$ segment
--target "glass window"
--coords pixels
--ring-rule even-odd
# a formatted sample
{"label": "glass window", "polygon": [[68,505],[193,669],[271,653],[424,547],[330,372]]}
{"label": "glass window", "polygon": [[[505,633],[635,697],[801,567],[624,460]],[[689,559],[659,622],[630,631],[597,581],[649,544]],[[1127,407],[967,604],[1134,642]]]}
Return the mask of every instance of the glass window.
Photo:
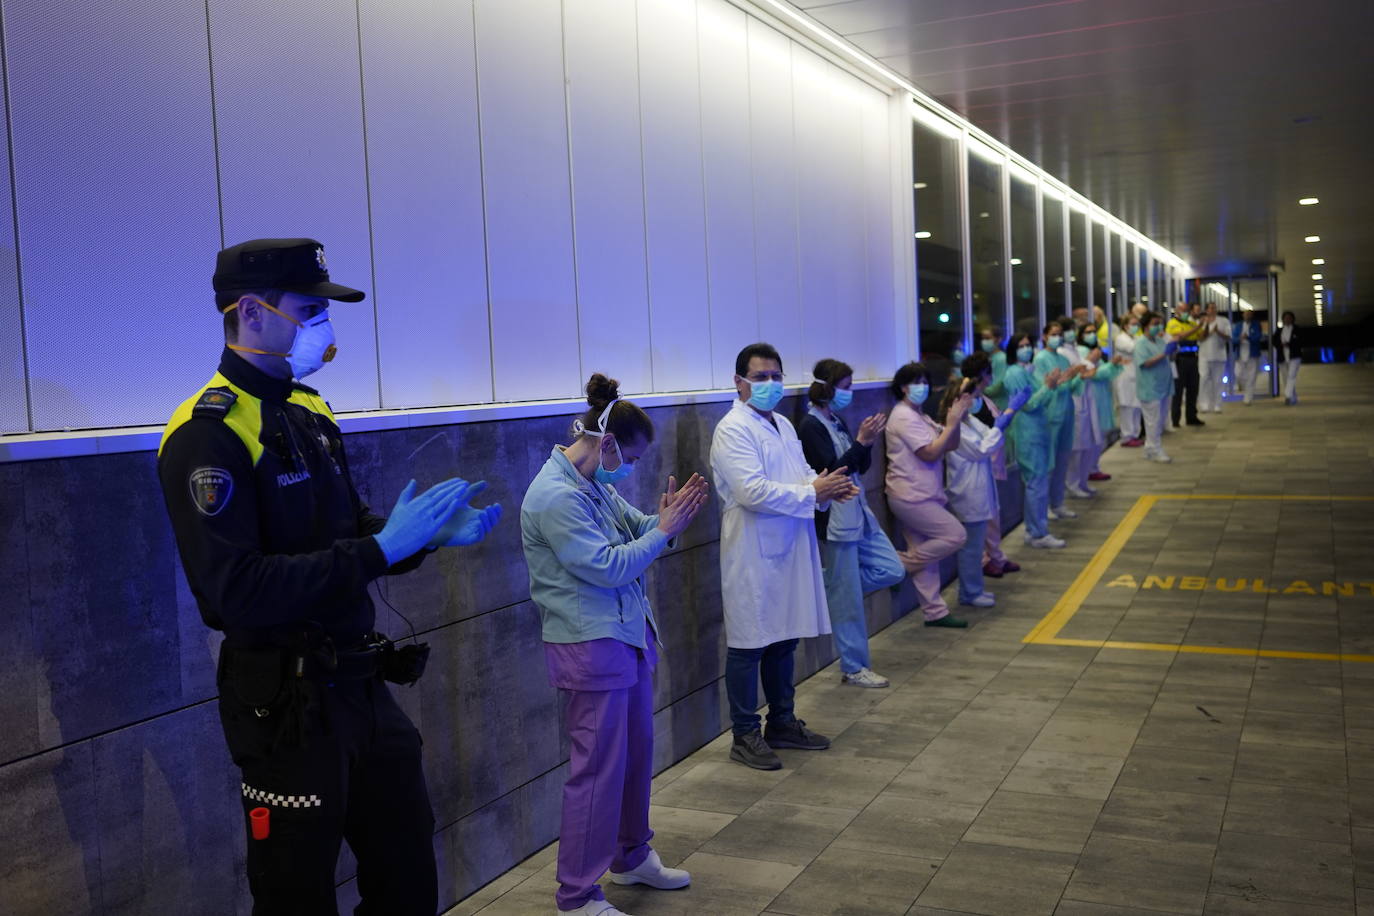
{"label": "glass window", "polygon": [[1111,306],[1103,309],[1110,320],[1122,312],[1127,293],[1127,278],[1126,263],[1123,256],[1125,251],[1122,236],[1113,230],[1110,234],[1110,246],[1111,260],[1110,269],[1111,281],[1109,291],[1111,298]]}
{"label": "glass window", "polygon": [[1065,218],[1065,202],[1049,194],[1044,194],[1043,199],[1045,302],[1046,322],[1052,317],[1066,314],[1069,273],[1066,266],[1066,254],[1064,244]]}
{"label": "glass window", "polygon": [[1132,304],[1138,302],[1149,306],[1151,298],[1148,287],[1151,267],[1149,255],[1145,248],[1137,247],[1138,277],[1139,281]]}
{"label": "glass window", "polygon": [[949,354],[964,339],[963,262],[962,226],[960,214],[959,140],[921,121],[913,124],[913,153],[919,341],[922,361],[942,361],[947,367]]}
{"label": "glass window", "polygon": [[1084,212],[1070,208],[1070,300],[1068,304],[1074,309],[1086,308],[1090,297],[1090,267],[1088,259],[1088,215]]}
{"label": "glass window", "polygon": [[1006,318],[1006,290],[1002,188],[1003,165],[971,150],[968,157],[968,176],[971,285],[975,334],[983,327],[1004,325]]}
{"label": "glass window", "polygon": [[[1093,235],[1091,245],[1091,250],[1093,269],[1093,305],[1102,308],[1105,312],[1110,312],[1110,294],[1111,278],[1110,271],[1117,254],[1111,247],[1110,232],[1105,224],[1093,222],[1092,227]],[[1079,310],[1081,303],[1075,302],[1075,318],[1087,319],[1091,311],[1082,314]]]}
{"label": "glass window", "polygon": [[[1010,238],[1012,289],[1012,316],[1016,333],[1033,333],[1041,326],[1040,313],[1040,267],[1038,255],[1037,228],[1036,186],[1032,181],[1023,179],[1014,169],[1010,179]],[[1062,242],[1057,253],[1062,265]],[[1002,328],[1004,339],[1011,329]],[[1062,301],[1062,270],[1059,286]],[[1062,236],[1062,211],[1059,229]],[[1046,244],[1047,253],[1050,247],[1048,238]]]}

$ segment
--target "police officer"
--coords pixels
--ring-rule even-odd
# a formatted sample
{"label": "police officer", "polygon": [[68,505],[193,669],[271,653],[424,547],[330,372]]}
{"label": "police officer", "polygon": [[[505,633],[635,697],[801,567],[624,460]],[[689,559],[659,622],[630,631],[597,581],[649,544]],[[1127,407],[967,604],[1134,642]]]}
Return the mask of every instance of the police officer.
{"label": "police officer", "polygon": [[432,916],[437,908],[436,868],[432,848],[434,820],[421,766],[420,735],[390,694],[383,679],[412,684],[423,668],[424,646],[397,647],[374,632],[375,611],[366,586],[377,577],[416,569],[430,550],[480,541],[500,517],[500,506],[472,509],[467,502],[483,486],[452,478],[418,495],[412,480],[387,519],[374,514],[360,501],[351,477],[341,432],[326,401],[300,381],[334,357],[329,301],[359,302],[365,293],[329,281],[322,244],[310,239],[258,239],[220,251],[212,284],[227,338],[217,374],[173,413],[159,448],[158,471],[187,578],[206,624],[225,633],[218,668],[220,717],[230,753],[242,772],[242,800],[248,832],[247,870],[256,914],[337,914],[334,873],[341,840],[346,838],[358,861],[359,914]]}
{"label": "police officer", "polygon": [[1188,426],[1200,427],[1207,425],[1198,416],[1197,404],[1200,378],[1199,367],[1199,345],[1209,335],[1208,327],[1192,315],[1187,304],[1180,302],[1179,307],[1167,324],[1165,333],[1178,344],[1175,365],[1177,370],[1176,385],[1172,398],[1171,415],[1173,428],[1178,428],[1182,417]]}

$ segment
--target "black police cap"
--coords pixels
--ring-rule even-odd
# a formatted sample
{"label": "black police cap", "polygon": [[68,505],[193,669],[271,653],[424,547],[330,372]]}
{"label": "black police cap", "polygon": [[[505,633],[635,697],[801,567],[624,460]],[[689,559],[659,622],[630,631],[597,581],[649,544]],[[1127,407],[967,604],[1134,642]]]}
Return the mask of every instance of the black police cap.
{"label": "black police cap", "polygon": [[330,281],[322,243],[308,238],[282,239],[254,239],[219,251],[212,283],[216,292],[256,289],[277,289],[300,294],[348,302],[363,301],[366,293]]}

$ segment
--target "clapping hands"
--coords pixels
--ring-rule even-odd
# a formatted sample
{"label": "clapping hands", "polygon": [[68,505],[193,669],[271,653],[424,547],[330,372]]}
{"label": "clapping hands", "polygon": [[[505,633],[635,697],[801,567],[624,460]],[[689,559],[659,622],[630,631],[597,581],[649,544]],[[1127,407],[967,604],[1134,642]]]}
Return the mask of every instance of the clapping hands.
{"label": "clapping hands", "polygon": [[446,546],[451,547],[473,545],[483,540],[499,521],[503,510],[498,502],[480,509],[468,505],[472,498],[484,490],[487,485],[485,481],[480,481],[470,486],[461,500],[461,504],[454,514],[429,543],[430,547]]}
{"label": "clapping hands", "polygon": [[861,423],[856,435],[856,439],[859,444],[865,446],[871,445],[884,430],[886,425],[887,415],[882,413],[878,413],[865,418]]}
{"label": "clapping hands", "polygon": [[667,490],[660,496],[658,528],[671,539],[686,529],[709,497],[709,483],[695,472],[683,486],[679,488],[675,476],[669,476]]}

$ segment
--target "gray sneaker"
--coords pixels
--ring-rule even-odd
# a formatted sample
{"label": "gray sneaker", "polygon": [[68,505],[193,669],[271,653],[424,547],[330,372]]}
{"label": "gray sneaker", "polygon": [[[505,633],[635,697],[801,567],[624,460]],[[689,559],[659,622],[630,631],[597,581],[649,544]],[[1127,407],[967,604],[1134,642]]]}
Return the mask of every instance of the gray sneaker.
{"label": "gray sneaker", "polygon": [[782,768],[782,762],[765,741],[760,731],[756,729],[743,735],[734,735],[729,758],[752,768],[764,770],[776,770]]}
{"label": "gray sneaker", "polygon": [[806,729],[804,720],[794,718],[785,722],[769,722],[766,727],[765,740],[771,748],[785,748],[807,750],[824,750],[830,747],[830,739]]}

